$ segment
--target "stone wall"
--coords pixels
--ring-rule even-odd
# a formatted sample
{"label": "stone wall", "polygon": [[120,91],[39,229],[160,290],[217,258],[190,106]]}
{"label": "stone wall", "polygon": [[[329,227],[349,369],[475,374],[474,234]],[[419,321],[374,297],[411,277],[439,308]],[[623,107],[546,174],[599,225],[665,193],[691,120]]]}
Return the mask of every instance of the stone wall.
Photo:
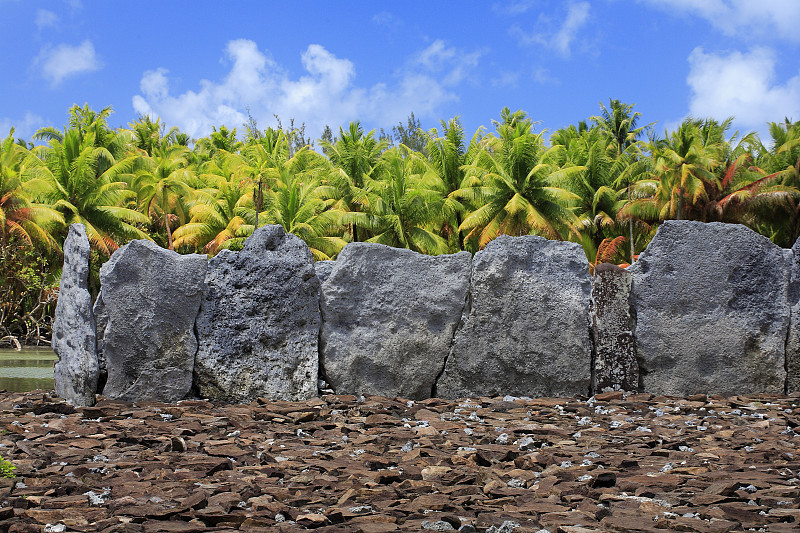
{"label": "stone wall", "polygon": [[500,237],[472,257],[469,253],[432,257],[376,244],[352,243],[335,260],[314,264],[306,244],[276,225],[259,228],[239,252],[225,251],[209,261],[203,256],[182,256],[146,241],[134,241],[117,251],[101,270],[101,291],[92,311],[87,285],[88,241],[81,225],[72,226],[65,248],[65,263],[54,337],[56,390],[75,405],[90,405],[96,392],[114,399],[171,401],[196,395],[223,402],[306,399],[325,389],[344,394],[374,394],[407,398],[487,396],[583,396],[612,389],[680,395],[711,394],[783,393],[800,392],[800,248],[784,250],[743,226],[668,220],[630,269],[599,264],[592,277],[580,245],[531,237]]}

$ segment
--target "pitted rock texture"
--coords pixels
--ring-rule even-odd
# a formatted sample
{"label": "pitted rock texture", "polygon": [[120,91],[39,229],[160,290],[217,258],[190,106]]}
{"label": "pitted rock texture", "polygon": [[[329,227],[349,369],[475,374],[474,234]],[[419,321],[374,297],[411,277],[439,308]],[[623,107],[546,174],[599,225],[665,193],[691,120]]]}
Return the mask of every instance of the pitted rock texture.
{"label": "pitted rock texture", "polygon": [[519,237],[500,236],[474,256],[471,281],[471,307],[462,328],[457,331],[453,347],[443,373],[436,385],[437,395],[447,398],[487,395],[548,396],[587,394],[590,388],[592,343],[590,336],[589,308],[591,286],[588,262],[580,245],[531,236]]}
{"label": "pitted rock texture", "polygon": [[786,393],[795,393],[800,392],[800,238],[791,249],[792,253],[790,259],[791,263],[789,296],[791,309],[790,325],[786,348],[786,369],[787,373],[786,384]]}
{"label": "pitted rock texture", "polygon": [[592,303],[591,320],[595,352],[594,357],[594,390],[600,392],[612,390],[638,391],[639,375],[635,352],[635,343],[633,335],[633,320],[631,314],[629,301],[632,282],[632,274],[624,269],[612,264],[600,264],[595,269],[592,281]]}
{"label": "pitted rock texture", "polygon": [[146,240],[135,240],[117,250],[100,270],[101,292],[95,305],[95,311],[98,317],[98,342],[107,375],[103,394],[109,397],[134,401],[151,400],[171,402],[184,398],[190,392],[197,341],[194,332],[194,323],[202,299],[207,260],[205,255],[181,255]]}
{"label": "pitted rock texture", "polygon": [[320,283],[324,283],[329,276],[331,272],[336,264],[336,262],[332,260],[322,260],[314,262],[315,271]]}
{"label": "pitted rock texture", "polygon": [[99,366],[96,350],[95,324],[92,309],[91,296],[88,289],[90,246],[85,227],[81,224],[72,224],[63,247],[64,261],[53,327],[52,346],[59,358],[54,368],[55,389],[58,395],[75,405],[82,406],[94,405],[98,382]]}
{"label": "pitted rock texture", "polygon": [[741,225],[668,220],[659,228],[655,237],[630,270],[633,274],[632,303],[636,316],[636,348],[643,390],[651,393],[682,395],[698,393],[783,393],[786,375],[784,367],[785,347],[789,323],[788,287],[790,266],[788,254],[766,238]]}
{"label": "pitted rock texture", "polygon": [[372,394],[420,399],[430,397],[436,379],[444,367],[456,328],[461,318],[468,294],[471,262],[469,252],[431,257],[408,250],[368,243],[353,243],[347,245],[339,256],[332,271],[322,286],[321,308],[323,319],[321,335],[321,359],[327,380],[337,393]]}
{"label": "pitted rock texture", "polygon": [[197,320],[199,347],[195,363],[195,382],[202,396],[220,401],[248,402],[257,397],[264,397],[276,400],[299,400],[317,395],[320,284],[314,269],[312,255],[306,244],[294,235],[286,234],[281,226],[272,225],[260,228],[247,239],[240,252],[225,250],[210,260],[206,280],[207,287]]}

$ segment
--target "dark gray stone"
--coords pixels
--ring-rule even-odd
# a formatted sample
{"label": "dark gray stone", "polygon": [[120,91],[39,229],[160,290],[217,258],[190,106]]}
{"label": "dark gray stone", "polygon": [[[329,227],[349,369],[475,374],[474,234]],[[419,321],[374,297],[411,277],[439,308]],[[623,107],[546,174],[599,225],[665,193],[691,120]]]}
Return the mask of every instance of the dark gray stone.
{"label": "dark gray stone", "polygon": [[787,338],[785,367],[787,372],[786,381],[786,394],[800,392],[800,238],[792,246],[790,260],[791,264],[789,298],[791,307],[789,333]]}
{"label": "dark gray stone", "polygon": [[194,332],[194,322],[198,313],[203,292],[207,258],[203,255],[181,255],[163,248],[148,240],[135,240],[117,250],[100,270],[101,292],[94,308],[99,319],[98,342],[107,375],[107,381],[102,392],[107,397],[132,401],[149,400],[171,402],[184,398],[190,392],[197,341]]}
{"label": "dark gray stone", "polygon": [[474,256],[471,285],[471,307],[462,328],[457,331],[454,344],[443,373],[437,384],[438,395],[447,398],[508,395],[521,396],[571,396],[589,394],[591,382],[591,349],[589,310],[591,287],[588,261],[580,245],[532,236],[518,237],[499,236]]}
{"label": "dark gray stone", "polygon": [[323,260],[317,261],[314,264],[316,274],[320,281],[320,283],[324,283],[329,276],[333,269],[336,264],[336,262],[332,260]]}
{"label": "dark gray stone", "polygon": [[436,377],[441,373],[449,352],[455,330],[461,318],[468,294],[471,260],[469,252],[451,255],[427,256],[409,250],[368,243],[350,243],[343,249],[322,288],[321,306],[323,321],[321,336],[321,359],[326,378],[337,393],[368,394],[415,399],[430,398]]}
{"label": "dark gray stone", "polygon": [[634,391],[638,390],[639,380],[638,364],[636,360],[633,332],[634,327],[629,300],[632,282],[632,274],[619,266],[608,264],[600,264],[595,267],[592,283],[592,308],[591,312],[592,332],[594,343],[594,383],[593,388],[597,393],[615,390]]}
{"label": "dark gray stone", "polygon": [[258,396],[276,400],[301,400],[317,396],[320,284],[316,275],[310,250],[297,236],[286,234],[281,226],[272,225],[259,228],[246,241],[240,253],[224,250],[210,260],[206,280],[207,288],[197,321],[199,347],[195,363],[195,381],[201,395],[219,401],[248,403]]}
{"label": "dark gray stone", "polygon": [[78,406],[94,406],[98,383],[99,365],[96,350],[95,324],[92,309],[91,296],[88,289],[90,246],[85,227],[81,224],[72,224],[63,247],[64,261],[53,327],[52,346],[58,357],[54,370],[55,390],[57,394],[72,404]]}
{"label": "dark gray stone", "polygon": [[783,393],[786,374],[784,367],[785,347],[789,324],[788,288],[790,267],[788,254],[766,238],[741,225],[668,220],[659,228],[655,237],[636,263],[629,270],[634,275],[631,301],[636,317],[636,349],[643,391],[656,394],[689,395],[697,393],[722,394]]}

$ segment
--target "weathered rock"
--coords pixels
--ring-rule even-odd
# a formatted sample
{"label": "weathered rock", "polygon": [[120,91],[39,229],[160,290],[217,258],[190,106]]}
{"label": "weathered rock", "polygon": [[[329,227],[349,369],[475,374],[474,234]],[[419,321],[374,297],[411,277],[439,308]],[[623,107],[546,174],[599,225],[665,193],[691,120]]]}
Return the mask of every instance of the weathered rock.
{"label": "weathered rock", "polygon": [[333,269],[336,264],[336,262],[332,260],[323,260],[317,261],[314,264],[316,274],[320,281],[320,283],[324,283],[329,276]]}
{"label": "weathered rock", "polygon": [[455,330],[461,318],[468,294],[471,260],[469,252],[432,257],[407,250],[376,244],[354,243],[344,247],[322,289],[321,307],[323,319],[321,335],[321,358],[326,378],[337,393],[373,394],[421,399],[430,397],[435,380],[441,372],[447,358]]}
{"label": "weathered rock", "polygon": [[207,259],[204,255],[181,255],[146,240],[135,240],[117,250],[100,270],[101,292],[94,308],[99,318],[98,341],[107,374],[107,381],[102,391],[105,396],[132,401],[151,400],[170,402],[184,398],[190,390],[197,342],[194,332],[194,324],[202,298]]}
{"label": "weathered rock", "polygon": [[551,396],[586,395],[590,389],[591,348],[589,310],[591,287],[588,263],[581,247],[577,244],[548,240],[535,236],[516,237],[500,236],[474,256],[471,285],[471,307],[463,327],[457,331],[453,347],[443,373],[436,386],[438,395],[447,398],[500,395],[531,396]]}
{"label": "weathered rock", "polygon": [[600,264],[595,269],[592,284],[592,308],[591,312],[592,332],[594,343],[594,380],[593,389],[597,392],[615,390],[636,391],[638,387],[639,375],[635,352],[635,344],[633,334],[633,323],[629,302],[632,280],[632,274],[624,269],[612,264]]}
{"label": "weathered rock", "polygon": [[99,367],[96,349],[95,321],[92,312],[91,296],[88,289],[90,246],[85,228],[82,224],[72,224],[63,247],[64,261],[53,327],[52,346],[59,358],[55,365],[54,376],[56,393],[74,405],[83,406],[94,405],[98,381]]}
{"label": "weathered rock", "polygon": [[789,295],[791,307],[789,333],[787,337],[785,368],[787,372],[786,381],[786,393],[800,392],[800,238],[792,247]]}
{"label": "weathered rock", "polygon": [[315,272],[311,253],[306,244],[294,235],[286,234],[281,226],[272,225],[260,228],[249,237],[240,253],[224,250],[210,260],[206,280],[207,288],[197,320],[199,347],[195,364],[195,382],[202,396],[223,401],[248,402],[259,396],[277,400],[297,400],[310,398],[317,394],[320,284]]}
{"label": "weathered rock", "polygon": [[785,380],[784,353],[789,323],[788,285],[789,279],[789,259],[784,250],[744,226],[684,221],[667,221],[659,229],[653,240],[630,270],[633,275],[631,303],[636,316],[636,349],[643,390],[650,393],[684,395],[699,393],[739,394],[756,392],[782,393]]}

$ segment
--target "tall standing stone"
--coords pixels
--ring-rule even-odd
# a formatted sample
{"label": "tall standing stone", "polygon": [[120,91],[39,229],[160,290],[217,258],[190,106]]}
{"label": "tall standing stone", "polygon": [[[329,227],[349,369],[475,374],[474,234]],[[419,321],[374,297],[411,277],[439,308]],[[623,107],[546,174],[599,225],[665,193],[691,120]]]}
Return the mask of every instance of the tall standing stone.
{"label": "tall standing stone", "polygon": [[94,406],[98,381],[99,367],[96,349],[95,321],[92,312],[91,296],[88,289],[90,246],[85,228],[82,224],[72,224],[63,247],[64,261],[53,328],[52,346],[58,357],[54,370],[55,388],[57,394],[76,406]]}
{"label": "tall standing stone", "polygon": [[636,316],[636,347],[643,391],[658,394],[688,395],[698,393],[724,394],[783,393],[786,374],[784,366],[785,346],[789,324],[788,282],[790,269],[786,252],[766,238],[741,225],[684,221],[666,221],[660,228],[650,244],[630,270],[633,274],[632,303]]}
{"label": "tall standing stone", "polygon": [[315,272],[311,253],[306,244],[294,235],[286,234],[281,226],[272,225],[259,228],[246,241],[240,252],[225,250],[210,260],[206,281],[207,287],[197,322],[199,345],[195,366],[195,381],[201,395],[218,401],[249,402],[258,396],[277,400],[301,400],[316,396],[318,373],[318,341],[320,325],[320,284]]}
{"label": "tall standing stone", "polygon": [[589,309],[591,286],[588,262],[580,245],[532,236],[516,237],[500,236],[475,255],[472,268],[471,291],[471,307],[462,328],[457,331],[453,347],[442,375],[437,384],[438,395],[449,398],[504,395],[527,396],[562,396],[585,395],[589,393],[591,377],[590,369],[592,344],[590,336]]}
{"label": "tall standing stone", "polygon": [[786,392],[790,394],[800,392],[800,238],[792,246],[790,259],[791,263],[789,296],[791,308],[791,315],[789,332],[786,349]]}
{"label": "tall standing stone", "polygon": [[352,243],[344,247],[322,287],[321,309],[323,318],[321,337],[321,358],[327,380],[337,393],[369,394],[416,399],[428,398],[448,356],[455,330],[461,318],[468,292],[471,262],[471,256],[467,251],[452,255],[428,256],[409,250],[368,243]]}
{"label": "tall standing stone", "polygon": [[207,262],[206,255],[184,255],[162,248],[149,240],[135,240],[117,250],[100,269],[101,291],[95,306],[95,312],[98,319],[98,344],[107,375],[107,381],[102,392],[107,397],[132,401],[148,400],[172,402],[185,398],[191,389],[197,340],[193,329],[202,299]]}
{"label": "tall standing stone", "polygon": [[636,360],[633,324],[629,301],[632,283],[632,274],[624,269],[612,264],[599,264],[595,269],[592,281],[592,306],[591,317],[594,346],[594,389],[597,393],[611,390],[638,391],[639,379],[638,364]]}

